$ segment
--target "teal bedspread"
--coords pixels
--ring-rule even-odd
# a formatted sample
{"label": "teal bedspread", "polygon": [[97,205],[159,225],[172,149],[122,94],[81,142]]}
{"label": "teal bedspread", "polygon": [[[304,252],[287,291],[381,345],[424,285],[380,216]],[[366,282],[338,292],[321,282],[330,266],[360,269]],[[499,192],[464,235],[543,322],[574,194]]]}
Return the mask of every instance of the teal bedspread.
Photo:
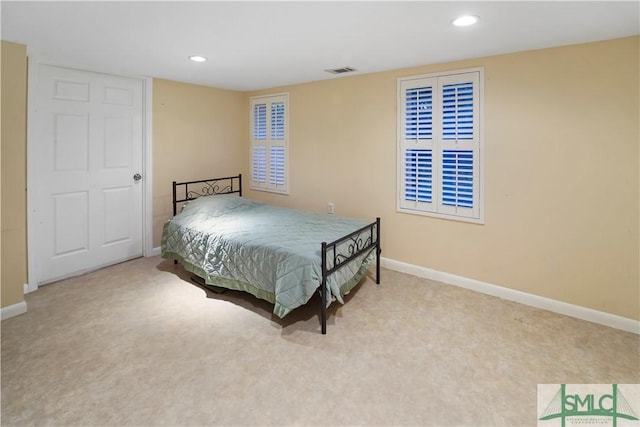
{"label": "teal bedspread", "polygon": [[[189,202],[179,214],[164,224],[161,249],[162,258],[178,260],[189,271],[203,278],[207,284],[245,291],[274,304],[274,314],[283,317],[309,300],[321,283],[321,242],[331,242],[367,225],[366,221],[272,206],[233,195],[217,195],[201,197]],[[373,250],[338,270],[328,278],[327,306],[334,298],[343,304],[343,295],[356,285],[368,269],[374,257]],[[338,252],[348,251],[347,243]],[[365,239],[369,237],[368,231],[361,236]],[[332,259],[327,267],[332,268]]]}

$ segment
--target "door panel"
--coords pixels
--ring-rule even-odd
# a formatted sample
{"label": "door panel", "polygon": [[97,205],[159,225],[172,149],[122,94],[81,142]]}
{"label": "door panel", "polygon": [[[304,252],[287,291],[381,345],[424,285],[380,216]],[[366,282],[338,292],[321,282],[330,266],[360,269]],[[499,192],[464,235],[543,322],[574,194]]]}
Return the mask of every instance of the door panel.
{"label": "door panel", "polygon": [[36,171],[32,174],[34,181],[28,188],[35,194],[32,212],[34,216],[36,239],[30,239],[30,250],[35,250],[38,269],[36,283],[41,284],[142,255],[142,181],[134,181],[133,174],[142,173],[143,121],[143,99],[142,80],[39,64],[33,116],[35,137],[30,139],[38,149],[30,151]]}
{"label": "door panel", "polygon": [[89,127],[87,114],[54,114],[54,134],[52,139],[54,155],[53,157],[54,163],[53,170],[57,172],[72,171],[86,171],[88,167],[87,159],[88,151],[88,141],[89,137],[88,132]]}
{"label": "door panel", "polygon": [[132,130],[133,126],[130,118],[126,117],[107,117],[105,120],[105,133],[104,137],[105,143],[104,169],[119,168],[131,168],[132,146]]}
{"label": "door panel", "polygon": [[54,257],[66,256],[79,252],[85,252],[89,250],[88,220],[88,192],[72,192],[52,196],[53,206],[53,222],[54,232],[53,236],[54,252]]}
{"label": "door panel", "polygon": [[128,239],[132,239],[131,233],[132,229],[132,225],[129,216],[128,207],[131,202],[133,195],[130,187],[126,187],[119,188],[103,189],[103,195],[105,215],[105,227],[104,240],[103,244],[112,244],[124,241]]}
{"label": "door panel", "polygon": [[63,80],[59,78],[53,79],[53,94],[52,98],[58,100],[63,100],[87,102],[89,101],[89,84],[84,81],[73,81]]}

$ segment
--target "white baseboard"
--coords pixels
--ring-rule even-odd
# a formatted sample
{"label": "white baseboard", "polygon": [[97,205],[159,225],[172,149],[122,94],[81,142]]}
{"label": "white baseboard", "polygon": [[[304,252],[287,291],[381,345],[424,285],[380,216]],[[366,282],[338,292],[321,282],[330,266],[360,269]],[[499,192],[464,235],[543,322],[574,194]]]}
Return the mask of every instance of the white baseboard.
{"label": "white baseboard", "polygon": [[491,284],[468,278],[406,263],[382,257],[380,266],[393,270],[453,285],[492,296],[561,314],[598,324],[634,333],[640,335],[640,321],[627,318],[596,310],[559,301]]}
{"label": "white baseboard", "polygon": [[161,248],[159,247],[153,247],[151,251],[147,256],[159,256],[161,253]]}
{"label": "white baseboard", "polygon": [[9,306],[0,308],[0,319],[3,320],[23,314],[27,312],[27,305],[25,301]]}
{"label": "white baseboard", "polygon": [[23,293],[26,294],[36,291],[38,289],[38,285],[36,284],[28,283],[23,285]]}

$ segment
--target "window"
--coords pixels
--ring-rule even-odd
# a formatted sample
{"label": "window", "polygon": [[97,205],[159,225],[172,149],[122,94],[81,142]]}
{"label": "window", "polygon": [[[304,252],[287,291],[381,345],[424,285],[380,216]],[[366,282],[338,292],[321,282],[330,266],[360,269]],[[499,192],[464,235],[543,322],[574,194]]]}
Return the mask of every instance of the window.
{"label": "window", "polygon": [[254,97],[250,98],[251,154],[251,176],[250,189],[261,190],[288,194],[288,94],[278,94],[261,97]]}
{"label": "window", "polygon": [[398,200],[397,207],[400,212],[411,213],[479,223],[483,223],[482,166],[483,147],[482,134],[482,91],[483,69],[474,69],[452,72],[409,77],[398,79]]}

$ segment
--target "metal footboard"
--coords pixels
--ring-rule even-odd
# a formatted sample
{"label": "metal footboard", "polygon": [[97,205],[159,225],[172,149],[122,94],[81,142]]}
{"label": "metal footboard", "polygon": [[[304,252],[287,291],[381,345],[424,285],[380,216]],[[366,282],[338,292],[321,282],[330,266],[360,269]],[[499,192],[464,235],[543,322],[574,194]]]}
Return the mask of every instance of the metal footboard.
{"label": "metal footboard", "polygon": [[322,242],[321,258],[322,280],[320,287],[321,301],[321,326],[322,334],[326,334],[326,328],[327,314],[326,312],[327,280],[330,275],[347,264],[354,261],[357,258],[375,248],[376,266],[376,283],[380,284],[380,219],[379,216],[375,221],[353,232],[330,243]]}

